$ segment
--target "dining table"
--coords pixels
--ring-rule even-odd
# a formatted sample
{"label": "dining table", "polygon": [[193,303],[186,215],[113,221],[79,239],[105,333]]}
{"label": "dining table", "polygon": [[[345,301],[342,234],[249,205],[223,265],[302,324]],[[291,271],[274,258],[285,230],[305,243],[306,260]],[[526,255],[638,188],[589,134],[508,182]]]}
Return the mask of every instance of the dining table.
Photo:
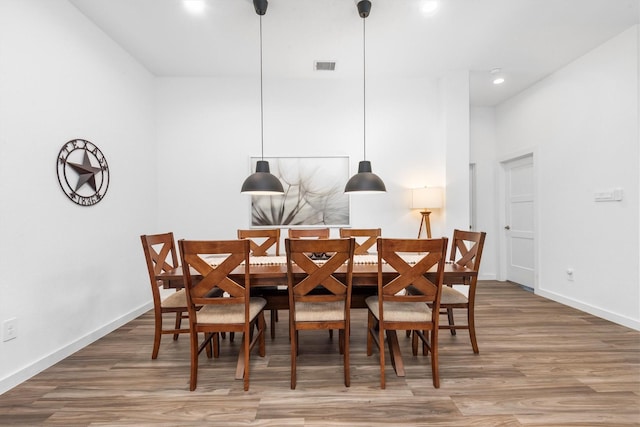
{"label": "dining table", "polygon": [[[351,309],[367,308],[365,300],[368,296],[377,295],[378,265],[378,254],[368,254],[366,255],[354,255],[352,277],[352,294]],[[249,279],[251,288],[268,287],[278,287],[284,291],[287,289],[287,269],[286,256],[251,256],[249,262]],[[462,284],[468,284],[478,272],[453,262],[446,262],[444,267],[443,280],[443,285]],[[390,360],[397,376],[402,377],[406,375],[396,331],[387,329],[387,343],[389,348]],[[180,266],[155,275],[157,280],[162,281],[164,288],[182,288],[184,284],[183,270]],[[288,296],[285,292],[264,295],[267,302],[266,309],[288,310],[289,306]],[[240,265],[229,273],[229,277],[240,283],[244,282],[245,272],[244,265]],[[383,261],[381,270],[384,280],[392,278],[398,273],[390,266]],[[243,358],[239,357],[236,372],[236,379],[242,379],[244,374]],[[216,257],[208,256],[202,257],[212,265],[217,265]],[[435,278],[436,271],[435,267],[425,275],[432,280]],[[409,264],[415,263],[415,256],[409,256],[404,259]],[[346,273],[346,264],[343,269],[337,269],[336,276]],[[293,269],[294,276],[298,274],[303,275],[302,269],[297,270],[294,264]],[[196,279],[200,274],[192,269],[191,273]],[[322,263],[323,259],[317,259],[316,263]]]}

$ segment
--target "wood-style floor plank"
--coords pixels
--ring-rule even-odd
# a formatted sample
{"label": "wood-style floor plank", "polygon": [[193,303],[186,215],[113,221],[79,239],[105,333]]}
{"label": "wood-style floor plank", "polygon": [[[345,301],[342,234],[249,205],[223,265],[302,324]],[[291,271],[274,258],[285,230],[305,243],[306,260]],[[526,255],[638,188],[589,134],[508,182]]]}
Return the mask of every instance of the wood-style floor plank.
{"label": "wood-style floor plank", "polygon": [[[480,354],[473,354],[466,330],[452,337],[447,330],[440,331],[440,389],[433,389],[429,357],[411,355],[410,339],[398,333],[406,375],[397,378],[387,356],[387,389],[380,390],[378,354],[366,357],[366,311],[353,310],[351,349],[351,388],[343,386],[342,358],[338,353],[336,337],[332,342],[324,331],[301,332],[297,390],[290,390],[290,366],[286,311],[281,311],[275,341],[267,337],[267,356],[263,359],[252,353],[250,390],[244,393],[242,381],[233,379],[240,339],[222,341],[220,359],[201,357],[197,391],[189,392],[189,340],[185,334],[176,342],[164,336],[158,359],[152,361],[153,315],[146,314],[0,396],[0,425],[33,426],[293,426],[465,426],[640,426],[640,333],[542,298],[507,282],[481,281],[478,287],[476,318]],[[463,320],[463,312],[456,312],[456,317]]]}

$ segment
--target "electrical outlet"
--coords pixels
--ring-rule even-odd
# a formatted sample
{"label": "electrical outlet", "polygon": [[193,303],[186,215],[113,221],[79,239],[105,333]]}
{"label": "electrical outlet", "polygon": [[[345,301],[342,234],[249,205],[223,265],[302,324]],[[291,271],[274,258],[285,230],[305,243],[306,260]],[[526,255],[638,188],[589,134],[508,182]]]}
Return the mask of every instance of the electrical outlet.
{"label": "electrical outlet", "polygon": [[566,271],[567,276],[567,280],[572,281],[574,281],[574,272],[573,268],[569,267]]}
{"label": "electrical outlet", "polygon": [[12,318],[4,321],[2,331],[3,329],[3,341],[5,342],[13,339],[17,337],[17,318]]}

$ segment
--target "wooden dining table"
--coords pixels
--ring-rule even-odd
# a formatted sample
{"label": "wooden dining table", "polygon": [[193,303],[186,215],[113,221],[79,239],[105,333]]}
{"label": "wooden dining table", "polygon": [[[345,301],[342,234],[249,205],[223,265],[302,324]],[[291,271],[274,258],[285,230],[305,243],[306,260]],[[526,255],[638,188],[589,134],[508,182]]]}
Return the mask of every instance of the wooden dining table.
{"label": "wooden dining table", "polygon": [[[352,282],[352,308],[367,308],[365,300],[368,296],[377,295],[378,266],[378,259],[376,254],[368,255],[354,255]],[[249,271],[251,288],[279,286],[286,290],[287,276],[286,256],[266,256],[264,257],[251,257]],[[454,263],[446,262],[444,270],[443,281],[444,285],[469,283],[472,277],[478,275],[476,271]],[[389,349],[390,359],[397,376],[404,377],[405,372],[396,331],[387,329],[387,342]],[[156,275],[156,280],[161,280],[165,288],[182,288],[184,284],[183,271],[181,266]],[[288,310],[289,306],[288,296],[284,293],[269,295],[264,296],[267,301],[266,309]],[[240,265],[228,275],[241,284],[244,280],[244,266]],[[398,274],[395,270],[384,262],[382,268],[383,277],[390,278]],[[244,374],[243,358],[239,357],[236,372],[236,379],[242,379]],[[428,272],[426,276],[435,277],[435,269]],[[346,265],[344,271],[338,270],[335,275],[346,274]],[[192,269],[191,273],[197,278],[199,273]],[[294,274],[305,274],[301,271],[296,271],[294,266]],[[216,262],[211,258],[212,263]]]}

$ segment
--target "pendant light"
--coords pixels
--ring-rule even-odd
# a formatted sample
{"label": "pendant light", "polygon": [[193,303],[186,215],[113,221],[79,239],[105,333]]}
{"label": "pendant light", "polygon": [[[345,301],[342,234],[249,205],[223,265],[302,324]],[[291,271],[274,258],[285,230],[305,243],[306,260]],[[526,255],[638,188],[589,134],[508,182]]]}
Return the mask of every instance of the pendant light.
{"label": "pendant light", "polygon": [[359,162],[358,173],[350,178],[345,187],[345,193],[375,193],[386,192],[386,188],[384,182],[376,175],[372,173],[371,162],[366,160],[366,43],[366,32],[365,21],[369,14],[371,7],[371,2],[368,0],[360,0],[357,4],[358,11],[361,18],[363,18],[363,112],[363,121],[364,125],[363,136],[364,155],[363,160]]}
{"label": "pendant light", "polygon": [[254,7],[256,12],[260,18],[260,108],[261,138],[261,160],[257,161],[256,166],[256,172],[250,175],[244,182],[241,189],[241,193],[256,195],[276,195],[283,194],[284,190],[282,184],[278,178],[270,173],[269,162],[264,160],[264,152],[263,95],[262,34],[262,17],[266,12],[268,4],[268,0],[253,0]]}

